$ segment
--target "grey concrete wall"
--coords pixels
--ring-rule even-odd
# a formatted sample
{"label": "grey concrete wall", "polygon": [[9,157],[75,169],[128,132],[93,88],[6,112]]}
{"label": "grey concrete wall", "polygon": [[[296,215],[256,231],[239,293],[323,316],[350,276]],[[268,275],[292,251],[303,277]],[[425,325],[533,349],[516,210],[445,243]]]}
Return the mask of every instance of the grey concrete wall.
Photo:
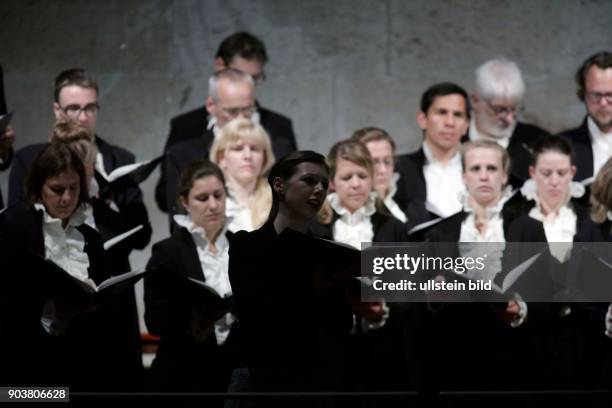
{"label": "grey concrete wall", "polygon": [[[443,0],[417,1],[387,0],[379,1],[357,0],[212,0],[208,1],[134,0],[87,1],[5,0],[0,1],[0,60],[5,72],[6,97],[10,108],[17,110],[13,123],[17,133],[16,148],[46,139],[52,124],[52,80],[60,70],[79,65],[95,73],[101,84],[98,133],[111,142],[130,149],[142,160],[154,157],[163,149],[170,117],[203,104],[206,93],[206,79],[211,72],[214,53],[220,40],[236,30],[249,30],[264,39],[272,59],[266,69],[268,79],[257,93],[262,104],[292,117],[300,147],[326,152],[333,142],[346,137],[359,126],[374,125],[388,129],[396,138],[401,152],[417,148],[421,137],[414,120],[421,92],[434,82],[451,79],[471,90],[473,69],[485,59],[504,55],[521,65],[527,85],[525,119],[555,131],[577,124],[585,111],[574,95],[573,73],[584,58],[599,50],[612,48],[612,1],[536,0],[493,1]],[[154,242],[167,235],[167,218],[155,207],[153,190],[157,177],[156,173],[142,187],[154,228]],[[144,266],[149,254],[149,249],[133,255],[133,265]],[[5,195],[7,174],[3,172],[0,181]]]}

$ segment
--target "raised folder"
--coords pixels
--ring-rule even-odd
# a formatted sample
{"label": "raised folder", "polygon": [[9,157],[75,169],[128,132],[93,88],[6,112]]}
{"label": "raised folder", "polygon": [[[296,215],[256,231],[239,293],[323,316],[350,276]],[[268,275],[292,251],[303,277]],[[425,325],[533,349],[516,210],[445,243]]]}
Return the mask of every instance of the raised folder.
{"label": "raised folder", "polygon": [[108,191],[119,191],[131,186],[137,185],[146,180],[149,176],[161,162],[164,157],[163,155],[154,159],[122,166],[115,169],[108,175],[103,169],[96,169],[95,176],[100,188],[101,193],[104,193]]}
{"label": "raised folder", "polygon": [[226,297],[222,296],[213,288],[203,281],[191,277],[187,278],[189,283],[188,296],[190,296],[192,304],[197,308],[200,313],[209,316],[214,321],[219,319],[229,312],[233,311],[233,302],[232,297]]}

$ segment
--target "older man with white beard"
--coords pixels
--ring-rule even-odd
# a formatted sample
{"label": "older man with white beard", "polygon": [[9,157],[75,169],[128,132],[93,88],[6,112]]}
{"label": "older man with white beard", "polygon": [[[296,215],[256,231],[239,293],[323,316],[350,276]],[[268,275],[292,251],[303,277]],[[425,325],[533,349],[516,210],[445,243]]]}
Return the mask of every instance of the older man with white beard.
{"label": "older man with white beard", "polygon": [[475,89],[471,96],[472,112],[469,134],[470,141],[485,140],[495,141],[508,151],[513,160],[509,183],[514,187],[520,187],[524,181],[529,178],[528,168],[531,161],[530,147],[541,135],[548,135],[547,131],[537,126],[518,121],[518,117],[523,108],[523,100],[525,92],[525,86],[520,69],[515,62],[502,58],[485,61],[476,71]]}

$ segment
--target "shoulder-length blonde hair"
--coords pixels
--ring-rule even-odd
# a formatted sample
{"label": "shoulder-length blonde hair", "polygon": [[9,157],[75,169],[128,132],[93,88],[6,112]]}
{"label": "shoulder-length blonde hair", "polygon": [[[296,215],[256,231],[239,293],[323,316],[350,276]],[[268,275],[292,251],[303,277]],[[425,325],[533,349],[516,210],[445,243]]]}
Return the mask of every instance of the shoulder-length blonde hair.
{"label": "shoulder-length blonde hair", "polygon": [[252,142],[259,146],[264,151],[264,159],[259,177],[266,174],[275,162],[274,154],[272,150],[270,138],[265,129],[259,124],[254,122],[249,119],[239,117],[229,122],[222,127],[211,148],[209,155],[210,160],[219,165],[223,156],[230,147],[241,142]]}
{"label": "shoulder-length blonde hair", "polygon": [[264,224],[268,216],[272,203],[272,196],[270,188],[264,176],[270,169],[276,160],[272,149],[269,135],[261,125],[248,119],[239,117],[229,122],[223,126],[218,136],[213,143],[209,156],[210,160],[218,165],[226,152],[232,146],[241,142],[251,142],[262,148],[264,155],[264,159],[260,173],[258,177],[255,189],[248,203],[251,213],[252,225],[256,228]]}
{"label": "shoulder-length blonde hair", "polygon": [[609,158],[599,171],[591,187],[591,192],[590,199],[592,207],[591,208],[591,217],[595,222],[600,223],[606,221],[608,212],[612,209],[612,158]]}

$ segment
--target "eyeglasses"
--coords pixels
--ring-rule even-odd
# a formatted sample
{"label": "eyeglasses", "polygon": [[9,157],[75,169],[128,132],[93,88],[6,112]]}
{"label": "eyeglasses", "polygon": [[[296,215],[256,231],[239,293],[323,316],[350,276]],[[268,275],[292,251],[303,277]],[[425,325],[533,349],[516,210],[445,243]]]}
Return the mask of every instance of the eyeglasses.
{"label": "eyeglasses", "polygon": [[83,107],[76,105],[69,105],[65,107],[60,108],[66,115],[72,119],[76,119],[80,116],[81,112],[84,112],[86,116],[91,117],[95,116],[99,112],[100,106],[96,103],[92,103]]}
{"label": "eyeglasses", "polygon": [[506,116],[509,114],[517,115],[523,112],[525,108],[521,105],[513,106],[506,106],[494,105],[488,101],[489,100],[484,99],[489,109],[493,112],[495,116]]}
{"label": "eyeglasses", "polygon": [[262,71],[260,74],[252,76],[253,79],[256,84],[259,85],[263,83],[267,78],[266,74]]}
{"label": "eyeglasses", "polygon": [[252,116],[255,112],[257,107],[253,106],[249,106],[247,107],[224,108],[221,108],[225,115],[231,118],[235,118],[241,115],[248,117]]}
{"label": "eyeglasses", "polygon": [[600,103],[604,98],[608,104],[612,104],[612,92],[604,93],[588,91],[584,93],[587,100],[593,103]]}

